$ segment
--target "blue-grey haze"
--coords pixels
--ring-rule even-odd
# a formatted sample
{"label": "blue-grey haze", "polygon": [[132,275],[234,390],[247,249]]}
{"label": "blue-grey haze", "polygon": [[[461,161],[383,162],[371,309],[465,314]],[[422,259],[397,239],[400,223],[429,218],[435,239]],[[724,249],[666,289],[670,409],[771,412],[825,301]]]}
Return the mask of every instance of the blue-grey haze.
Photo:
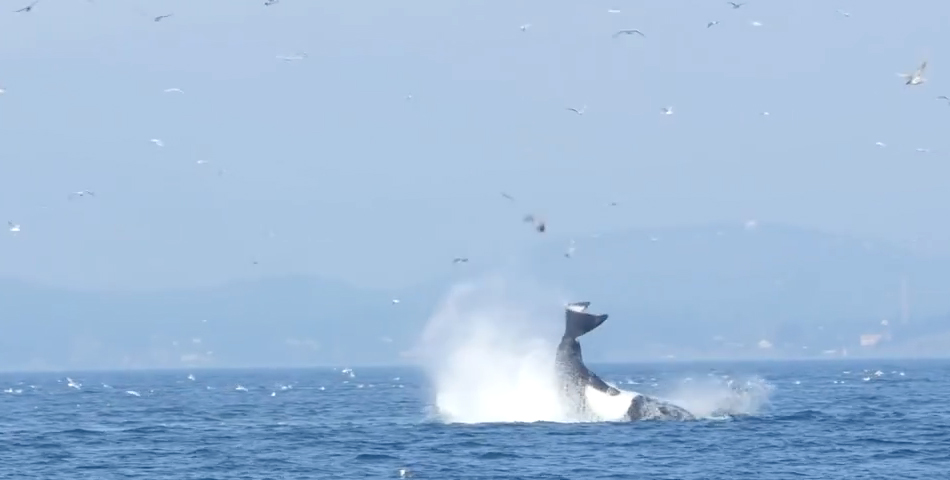
{"label": "blue-grey haze", "polygon": [[[707,338],[722,336],[747,345],[761,338],[794,337],[783,325],[835,329],[837,336],[800,337],[787,348],[839,349],[886,318],[900,318],[900,278],[909,278],[913,318],[936,318],[945,313],[950,229],[946,222],[950,106],[935,97],[950,93],[942,72],[950,5],[943,2],[749,2],[738,10],[721,1],[577,2],[284,2],[266,8],[260,1],[44,1],[28,13],[0,13],[0,220],[21,224],[21,232],[0,234],[2,366],[118,366],[132,352],[198,336],[190,323],[210,318],[229,322],[215,350],[225,364],[392,361],[411,343],[450,285],[467,277],[450,259],[468,256],[470,272],[518,271],[521,278],[596,300],[616,318],[641,320],[636,328],[617,319],[622,336],[599,340],[610,358],[629,357],[632,344],[667,345],[649,355],[662,355],[678,337],[642,326],[648,320],[694,336],[672,350],[695,353]],[[338,349],[333,355],[274,358],[288,338],[320,338]],[[926,84],[907,87],[895,73],[911,71],[927,59]],[[546,217],[549,229],[543,236],[519,221],[529,211]],[[767,239],[752,247],[743,222],[757,218]],[[178,361],[176,355],[154,354],[130,363],[156,367]],[[110,345],[109,353],[76,355],[76,345]],[[567,263],[561,254],[570,238],[578,240],[578,255]],[[610,37],[621,28],[639,28],[647,36]],[[66,199],[69,191],[95,190],[95,198]],[[365,342],[384,335],[394,341],[385,350]],[[936,336],[947,322],[936,320],[923,336]],[[275,57],[298,53],[307,58],[287,63]],[[564,108],[588,105],[581,117]],[[389,299],[404,299],[395,314]],[[156,23],[152,15],[175,14]]]}

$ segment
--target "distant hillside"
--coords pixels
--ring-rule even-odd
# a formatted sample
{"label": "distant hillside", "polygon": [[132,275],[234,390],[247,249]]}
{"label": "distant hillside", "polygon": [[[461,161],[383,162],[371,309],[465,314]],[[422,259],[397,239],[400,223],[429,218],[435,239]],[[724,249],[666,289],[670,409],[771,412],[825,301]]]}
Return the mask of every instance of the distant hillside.
{"label": "distant hillside", "polygon": [[[536,246],[517,259],[476,259],[458,268],[454,279],[476,279],[483,273],[512,272],[553,291],[569,291],[573,300],[592,300],[594,309],[612,315],[607,324],[585,340],[585,356],[591,361],[618,361],[659,357],[820,356],[826,351],[847,348],[850,354],[936,354],[950,351],[950,295],[950,261],[921,257],[884,245],[788,227],[764,225],[751,230],[733,226],[634,231],[577,239],[573,258],[564,257],[570,238],[538,234]],[[236,283],[205,289],[143,293],[74,292],[0,279],[0,305],[4,314],[0,329],[0,369],[299,365],[397,362],[418,337],[427,320],[454,280],[447,277],[404,291],[364,290],[333,281],[297,276]],[[910,322],[901,324],[901,278],[907,278]],[[861,334],[882,334],[876,347],[860,347]],[[561,320],[553,317],[550,333],[556,334]],[[761,339],[770,343],[772,348],[757,348]]]}
{"label": "distant hillside", "polygon": [[[67,366],[93,368],[126,367],[177,367],[187,365],[241,366],[338,363],[356,361],[379,363],[392,362],[421,327],[421,319],[415,328],[398,327],[415,307],[411,302],[397,306],[391,305],[392,292],[359,290],[344,284],[312,278],[291,277],[225,285],[208,289],[127,294],[65,291],[8,281],[0,281],[0,303],[5,307],[4,320],[0,327],[0,368],[57,368]],[[392,316],[399,311],[398,321]]]}
{"label": "distant hillside", "polygon": [[[564,256],[568,240],[555,238],[539,246],[530,269],[553,286],[561,286],[597,302],[598,308],[613,315],[610,336],[591,337],[588,342],[621,356],[632,347],[659,347],[657,351],[742,350],[766,339],[789,356],[850,346],[855,353],[860,333],[882,332],[881,320],[888,319],[890,333],[915,326],[914,322],[950,312],[950,259],[923,258],[884,244],[783,226],[760,225],[752,229],[732,226],[633,231],[593,238],[577,238],[572,259]],[[911,322],[901,326],[901,290],[904,277],[907,283],[907,296]],[[950,321],[928,321],[920,334],[934,334],[944,329],[950,333]]]}

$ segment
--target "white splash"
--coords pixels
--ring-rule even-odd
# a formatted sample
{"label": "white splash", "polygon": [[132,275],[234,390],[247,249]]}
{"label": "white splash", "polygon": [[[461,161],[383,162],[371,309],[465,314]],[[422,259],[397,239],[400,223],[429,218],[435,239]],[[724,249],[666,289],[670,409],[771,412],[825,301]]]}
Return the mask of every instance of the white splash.
{"label": "white splash", "polygon": [[739,380],[732,378],[708,378],[694,382],[682,383],[673,388],[669,392],[657,396],[662,399],[683,407],[698,418],[722,418],[727,416],[752,415],[759,413],[769,402],[770,396],[774,388],[770,383],[758,377],[754,377],[744,380]]}
{"label": "white splash", "polygon": [[[415,353],[433,383],[435,392],[434,407],[440,420],[451,423],[623,421],[631,401],[639,392],[624,390],[613,379],[603,378],[607,383],[621,390],[621,395],[613,396],[588,388],[585,395],[595,418],[577,418],[564,407],[558,394],[553,362],[558,338],[563,327],[563,310],[568,303],[565,296],[494,279],[454,286],[425,326]],[[712,378],[705,381],[676,382],[670,389],[658,388],[661,394],[650,395],[684,408],[699,418],[721,418],[730,416],[755,414],[767,403],[772,386],[756,377],[746,381]]]}
{"label": "white splash", "polygon": [[544,315],[530,308],[530,301],[514,302],[513,286],[498,279],[454,286],[426,326],[416,350],[436,390],[435,407],[441,420],[456,423],[563,421],[569,421],[557,395],[553,364],[556,343],[545,339],[542,332],[557,332],[563,327],[560,320],[565,302],[543,301],[543,294],[521,294],[518,298],[538,298],[537,304],[549,303],[550,311]]}

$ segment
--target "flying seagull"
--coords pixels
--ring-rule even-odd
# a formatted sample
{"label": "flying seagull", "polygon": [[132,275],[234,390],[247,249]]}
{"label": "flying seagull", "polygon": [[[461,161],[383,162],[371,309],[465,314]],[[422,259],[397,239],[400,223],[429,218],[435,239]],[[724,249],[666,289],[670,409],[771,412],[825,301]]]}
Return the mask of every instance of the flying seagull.
{"label": "flying seagull", "polygon": [[908,74],[904,73],[898,73],[898,77],[899,76],[906,79],[905,85],[918,85],[925,82],[927,80],[922,76],[927,66],[927,62],[925,59],[922,63],[918,69],[912,73]]}
{"label": "flying seagull", "polygon": [[839,9],[836,12],[845,17],[850,17],[851,15],[849,12]]}
{"label": "flying seagull", "polygon": [[167,93],[184,93],[180,88],[174,87],[176,88],[170,88],[164,89],[164,92]]}
{"label": "flying seagull", "polygon": [[164,19],[173,16],[173,14],[166,14],[164,15],[160,15],[153,18],[154,23],[155,22],[159,22]]}
{"label": "flying seagull", "polygon": [[35,0],[35,1],[27,6],[15,11],[14,13],[22,13],[20,12],[26,13],[31,12],[34,6],[39,3],[40,0]]}
{"label": "flying seagull", "polygon": [[514,197],[504,192],[501,192],[501,195],[505,198],[511,201],[515,201]]}
{"label": "flying seagull", "polygon": [[578,114],[579,115],[583,115],[586,110],[587,105],[585,104],[584,106],[579,109],[572,107],[567,107],[566,110],[572,111]]}
{"label": "flying seagull", "polygon": [[10,232],[16,233],[21,231],[21,228],[19,224],[15,224],[11,221],[8,221],[8,228]]}
{"label": "flying seagull", "polygon": [[613,35],[613,39],[621,35],[627,35],[638,34],[643,37],[645,38],[645,36],[640,30],[636,29],[629,29],[625,30],[621,30],[617,32]]}
{"label": "flying seagull", "polygon": [[163,147],[164,145],[163,141],[159,139],[155,138],[154,138],[150,140],[150,141],[159,147]]}
{"label": "flying seagull", "polygon": [[673,107],[671,106],[667,107],[663,107],[661,110],[663,114],[668,115],[672,115],[673,113]]}
{"label": "flying seagull", "polygon": [[533,214],[528,214],[522,219],[526,223],[533,223],[536,230],[540,233],[544,233],[546,229],[546,224],[543,220],[536,218]]}
{"label": "flying seagull", "polygon": [[944,95],[940,95],[942,96],[938,96],[937,99],[940,99],[945,101],[949,103],[947,104],[950,105],[950,98]]}
{"label": "flying seagull", "polygon": [[707,28],[709,28],[713,26],[717,25],[721,22],[717,21],[711,21],[707,23]]}
{"label": "flying seagull", "polygon": [[564,255],[567,258],[572,258],[573,255],[576,249],[575,248],[575,241],[571,238],[569,246]]}
{"label": "flying seagull", "polygon": [[527,29],[531,27],[531,23],[527,23],[522,25],[521,24],[520,28],[522,32],[526,32]]}
{"label": "flying seagull", "polygon": [[737,9],[745,5],[745,2],[739,3],[728,1],[727,3],[731,5],[733,9]]}
{"label": "flying seagull", "polygon": [[91,196],[95,196],[94,192],[86,190],[82,190],[82,191],[73,192],[69,194],[68,198],[71,199],[76,197]]}
{"label": "flying seagull", "polygon": [[453,263],[455,264],[464,263],[468,263],[469,259],[466,257],[457,257],[453,259]]}
{"label": "flying seagull", "polygon": [[270,6],[279,3],[279,0],[267,0],[264,2],[264,6]]}
{"label": "flying seagull", "polygon": [[302,60],[307,57],[307,53],[297,53],[299,54],[287,55],[279,55],[275,58],[285,61],[293,61]]}

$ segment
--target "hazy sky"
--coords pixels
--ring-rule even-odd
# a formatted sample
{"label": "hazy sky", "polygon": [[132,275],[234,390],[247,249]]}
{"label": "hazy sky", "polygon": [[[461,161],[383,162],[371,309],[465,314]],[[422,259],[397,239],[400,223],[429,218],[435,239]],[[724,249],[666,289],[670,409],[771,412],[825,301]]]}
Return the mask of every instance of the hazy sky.
{"label": "hazy sky", "polygon": [[[288,0],[266,8],[261,1],[210,0],[196,1],[43,0],[29,13],[0,13],[0,156],[0,218],[22,224],[22,233],[0,235],[0,275],[77,288],[114,289],[201,285],[263,275],[306,273],[342,278],[363,285],[404,285],[440,274],[457,254],[474,258],[527,246],[538,237],[518,218],[531,210],[547,216],[551,235],[714,222],[741,222],[749,218],[902,242],[920,237],[950,254],[950,224],[946,223],[950,166],[949,105],[935,97],[950,94],[945,68],[950,3],[939,1],[751,1],[738,10],[719,0],[461,2],[457,1],[375,2]],[[928,83],[910,88],[895,74],[914,70],[926,58]],[[67,201],[69,191],[94,190],[97,197]],[[639,28],[647,37],[610,35],[626,28]],[[303,52],[305,60],[285,63],[274,57]],[[523,205],[509,205],[498,192],[512,193]],[[588,105],[583,117],[564,110]],[[4,2],[10,12],[30,2]],[[662,116],[661,107],[673,105],[675,114]],[[150,17],[169,13],[175,15],[156,23]],[[162,92],[181,87],[183,95]]]}

